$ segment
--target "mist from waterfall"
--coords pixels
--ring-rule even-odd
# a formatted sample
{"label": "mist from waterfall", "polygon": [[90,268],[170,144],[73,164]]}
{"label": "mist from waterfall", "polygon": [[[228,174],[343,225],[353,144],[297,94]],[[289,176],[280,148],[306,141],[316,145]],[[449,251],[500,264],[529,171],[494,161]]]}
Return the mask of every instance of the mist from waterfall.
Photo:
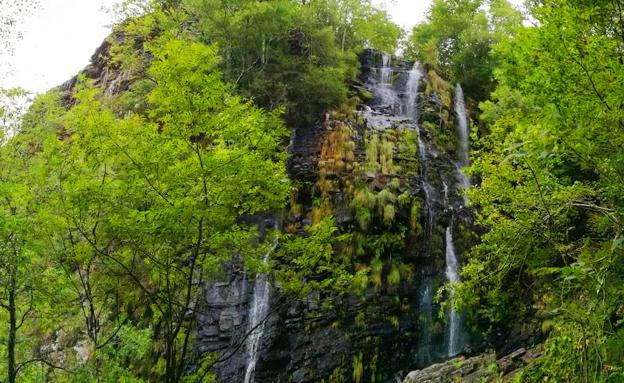
{"label": "mist from waterfall", "polygon": [[[253,382],[257,359],[258,348],[264,332],[265,323],[269,308],[270,292],[269,277],[267,273],[259,273],[256,277],[252,302],[249,312],[248,321],[248,331],[249,333],[246,346],[247,362],[244,379],[244,383],[249,383]],[[278,244],[277,239],[272,248],[268,250],[263,259],[264,264],[268,263],[271,253],[277,248]]]}
{"label": "mist from waterfall", "polygon": [[[446,272],[445,272],[448,282],[452,284],[459,282],[460,280],[458,272],[458,262],[454,247],[452,231],[450,226],[446,228]],[[451,308],[449,311],[448,332],[448,356],[451,357],[456,355],[461,351],[459,346],[460,326],[460,319],[458,314],[455,309]],[[451,297],[454,295],[454,291],[451,287],[450,293]]]}

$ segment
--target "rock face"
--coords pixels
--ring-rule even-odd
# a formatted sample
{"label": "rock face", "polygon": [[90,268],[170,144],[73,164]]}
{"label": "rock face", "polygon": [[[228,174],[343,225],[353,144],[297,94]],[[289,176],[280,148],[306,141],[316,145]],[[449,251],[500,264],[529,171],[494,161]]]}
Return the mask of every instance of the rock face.
{"label": "rock face", "polygon": [[[342,233],[354,237],[353,253],[359,257],[357,263],[372,270],[363,295],[344,298],[329,309],[322,306],[325,296],[316,295],[296,300],[272,284],[268,312],[258,344],[253,382],[399,382],[408,370],[448,358],[448,325],[438,315],[440,308],[432,299],[445,281],[445,232],[451,229],[458,257],[476,241],[470,210],[464,206],[457,174],[458,153],[452,88],[433,71],[401,62],[392,65],[390,58],[369,50],[361,55],[362,75],[352,92],[367,102],[347,111],[330,111],[314,126],[301,126],[293,130],[289,148],[288,171],[299,190],[289,212],[276,223],[274,217],[263,217],[257,222],[260,226],[275,225],[294,228],[294,232],[305,233],[305,227],[320,216],[332,214]],[[220,383],[244,383],[250,356],[247,349],[255,276],[246,274],[240,263],[235,260],[224,269],[223,277],[206,284],[197,317],[196,355],[218,355],[213,369]],[[108,64],[110,44],[106,41],[98,50],[83,73],[109,94],[119,93],[128,87],[134,74]],[[61,87],[66,93],[66,103],[71,106],[76,77]],[[461,344],[466,344],[470,337],[464,331]],[[353,206],[357,199],[365,201],[363,206]],[[389,245],[372,245],[393,240]],[[113,34],[112,39],[124,38]]]}
{"label": "rock face", "polygon": [[[386,233],[401,239],[383,254],[384,260],[378,283],[370,281],[364,295],[344,298],[331,309],[321,308],[325,297],[318,295],[299,300],[281,292],[277,286],[272,286],[269,312],[259,344],[253,382],[398,382],[410,368],[427,365],[447,358],[448,326],[438,315],[439,306],[432,301],[436,291],[445,281],[445,230],[452,227],[459,255],[474,242],[469,209],[464,206],[457,180],[455,122],[452,107],[452,88],[424,67],[414,79],[413,66],[402,63],[391,65],[388,58],[370,51],[362,54],[362,83],[354,85],[355,92],[371,96],[367,104],[345,112],[328,112],[318,124],[294,129],[289,147],[290,157],[287,164],[291,178],[300,185],[296,201],[300,208],[291,210],[280,224],[293,226],[297,232],[305,232],[305,226],[324,214],[333,215],[342,233],[377,241]],[[198,319],[198,354],[218,352],[221,360],[214,368],[220,382],[243,382],[249,359],[247,347],[254,276],[245,275],[242,268],[232,266],[225,277],[206,286],[202,314]],[[353,203],[361,193],[377,200],[375,207],[363,215]],[[374,264],[379,258],[365,243],[358,252],[362,263]],[[388,199],[380,206],[382,197]],[[463,334],[464,345],[468,336]]]}
{"label": "rock face", "polygon": [[[288,212],[276,222],[275,217],[259,217],[258,226],[291,227],[293,232],[305,234],[306,226],[324,216],[333,215],[341,233],[353,239],[349,249],[354,269],[361,267],[368,270],[363,294],[340,299],[331,309],[323,306],[326,297],[319,294],[296,300],[272,284],[269,296],[269,309],[258,344],[253,382],[399,382],[408,370],[448,359],[448,325],[439,315],[440,308],[433,298],[446,281],[445,234],[451,232],[458,259],[476,240],[470,209],[465,206],[458,173],[461,154],[456,132],[457,118],[453,110],[453,87],[429,68],[402,62],[393,63],[391,57],[366,50],[361,56],[362,73],[351,94],[364,101],[348,110],[328,111],[316,125],[293,128],[289,149],[288,171],[298,190]],[[246,274],[240,262],[235,259],[224,268],[223,277],[205,285],[197,316],[196,355],[218,355],[213,370],[222,383],[244,382],[249,361],[247,346],[256,276]],[[82,73],[109,95],[124,92],[139,75],[115,66],[110,60],[111,41],[123,41],[124,35],[115,33],[95,52],[90,64]],[[73,103],[72,93],[77,81],[76,77],[61,86],[68,107]],[[470,336],[463,330],[459,344],[468,345]],[[140,43],[134,47],[140,55],[143,51]],[[143,53],[146,66],[151,58]]]}
{"label": "rock face", "polygon": [[443,363],[435,364],[424,369],[410,372],[402,383],[455,383],[510,382],[519,371],[523,367],[527,365],[533,360],[540,356],[542,352],[540,348],[536,347],[528,350],[524,348],[518,349],[510,354],[497,359],[495,353],[490,353],[468,358],[462,357],[449,360]]}

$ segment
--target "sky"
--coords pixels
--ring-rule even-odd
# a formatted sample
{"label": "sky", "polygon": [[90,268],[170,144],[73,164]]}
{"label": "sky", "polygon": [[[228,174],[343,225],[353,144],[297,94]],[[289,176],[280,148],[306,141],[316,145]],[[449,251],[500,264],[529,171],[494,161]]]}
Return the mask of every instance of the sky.
{"label": "sky", "polygon": [[110,8],[116,0],[40,0],[40,5],[36,11],[26,17],[18,27],[23,33],[22,39],[18,41],[12,56],[0,58],[10,62],[11,70],[0,82],[0,86],[6,88],[21,87],[32,92],[42,92],[66,81],[87,65],[91,56],[111,30],[112,14],[105,10]]}
{"label": "sky", "polygon": [[[13,55],[0,58],[11,65],[12,70],[0,78],[0,86],[5,88],[20,87],[35,93],[39,93],[65,82],[87,65],[92,54],[110,32],[113,16],[109,9],[119,0],[40,0],[40,6],[34,13],[26,17],[19,29],[23,32],[23,37],[17,44]],[[408,30],[418,22],[423,20],[431,0],[373,0],[376,4],[387,10],[394,22]]]}

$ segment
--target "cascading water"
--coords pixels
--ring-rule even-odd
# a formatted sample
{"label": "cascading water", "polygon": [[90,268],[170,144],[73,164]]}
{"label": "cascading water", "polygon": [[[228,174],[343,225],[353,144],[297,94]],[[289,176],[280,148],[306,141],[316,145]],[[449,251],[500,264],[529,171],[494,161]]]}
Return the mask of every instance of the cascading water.
{"label": "cascading water", "polygon": [[383,106],[394,108],[397,102],[397,95],[393,87],[392,81],[393,71],[391,64],[391,59],[390,55],[384,53],[382,56],[382,65],[379,69],[379,74],[374,91],[378,96]]}
{"label": "cascading water", "polygon": [[[418,348],[417,359],[418,364],[423,366],[431,364],[433,360],[432,349],[433,344],[432,337],[433,313],[433,283],[432,278],[428,275],[424,275],[419,301],[420,323],[419,346]],[[435,194],[435,190],[429,182],[428,175],[428,152],[422,137],[422,131],[420,127],[416,125],[418,137],[418,150],[421,161],[421,177],[420,177],[425,198],[425,207],[426,211],[424,251],[426,256],[431,256],[431,239],[435,222],[435,212],[433,204]],[[412,69],[408,73],[401,110],[404,116],[418,122],[418,110],[417,106],[418,94],[418,89],[422,74],[419,64],[415,63]]]}
{"label": "cascading water", "polygon": [[432,228],[433,224],[433,220],[435,215],[433,208],[433,196],[434,191],[433,187],[429,184],[428,177],[428,164],[427,151],[425,145],[420,136],[420,132],[419,130],[418,139],[418,144],[419,154],[422,162],[421,167],[421,178],[423,185],[423,189],[425,196],[425,205],[427,212],[427,224],[426,230],[429,234]]}
{"label": "cascading water", "polygon": [[[457,121],[457,127],[459,142],[459,163],[456,167],[456,172],[457,170],[460,185],[464,191],[470,188],[470,181],[466,174],[463,172],[462,168],[467,166],[470,164],[469,159],[469,123],[465,105],[465,98],[460,84],[457,84],[455,90],[455,101],[454,105]],[[464,206],[468,203],[467,197],[464,196]]]}
{"label": "cascading water", "polygon": [[[392,83],[393,70],[390,66],[390,57],[384,54],[381,67],[378,72],[372,89],[378,101],[375,109],[380,110],[383,115],[388,116],[388,106],[391,112],[398,110],[400,116],[413,123],[418,139],[418,153],[421,160],[421,171],[420,178],[424,201],[424,234],[423,253],[426,258],[433,255],[436,232],[436,221],[437,217],[436,204],[443,197],[444,206],[451,206],[453,200],[450,194],[451,190],[468,189],[470,180],[462,173],[462,168],[469,165],[469,132],[468,119],[465,107],[463,92],[459,84],[455,90],[455,111],[458,123],[457,129],[460,144],[457,168],[457,187],[453,187],[447,180],[442,182],[439,189],[430,183],[429,176],[431,161],[435,161],[436,154],[428,149],[423,128],[418,125],[418,90],[423,74],[418,63],[414,64],[411,70],[407,71],[405,81],[396,83],[402,89],[395,89]],[[453,356],[461,352],[461,318],[455,310],[450,310],[446,338],[446,350],[434,338],[433,332],[434,318],[434,305],[433,298],[437,283],[428,270],[423,276],[418,298],[420,328],[417,363],[422,366],[428,365],[442,355]],[[446,229],[446,277],[451,284],[459,282],[458,261],[455,251],[451,224]],[[365,112],[373,113],[365,108]],[[464,198],[464,206],[468,203]],[[450,295],[455,294],[451,289]]]}
{"label": "cascading water", "polygon": [[417,365],[424,366],[431,364],[433,360],[432,351],[432,335],[433,313],[433,298],[432,289],[433,289],[431,277],[425,275],[420,293],[419,310],[419,333],[420,331],[417,354]]}
{"label": "cascading water", "polygon": [[455,100],[454,107],[458,122],[457,126],[460,143],[460,163],[463,167],[469,165],[469,127],[463,91],[461,85],[457,83],[455,90]]}
{"label": "cascading water", "polygon": [[[455,251],[451,227],[446,227],[446,271],[445,273],[448,281],[452,284],[459,282],[460,280],[458,272],[458,263]],[[451,357],[457,355],[460,351],[459,336],[460,338],[460,319],[458,314],[452,307],[449,311],[448,336],[448,356]],[[451,288],[450,295],[452,296],[455,292]]]}
{"label": "cascading water", "polygon": [[[249,383],[253,381],[257,360],[257,356],[258,348],[264,332],[265,322],[269,308],[270,291],[269,278],[266,273],[261,273],[257,275],[255,282],[253,298],[249,313],[249,320],[248,329],[249,333],[246,346],[247,362],[244,379],[244,383]],[[271,253],[277,248],[278,244],[277,239],[272,247],[264,256],[263,263],[267,265]]]}
{"label": "cascading water", "polygon": [[417,119],[417,107],[416,103],[418,94],[418,88],[422,74],[419,63],[415,63],[412,69],[408,72],[408,76],[405,93],[404,106],[402,109],[403,114],[410,118]]}
{"label": "cascading water", "polygon": [[[454,107],[457,120],[457,128],[459,143],[459,161],[456,165],[456,170],[458,177],[458,186],[465,191],[470,187],[470,181],[461,168],[469,166],[469,126],[463,91],[460,84],[457,84],[455,90],[455,100]],[[458,262],[455,250],[452,231],[452,226],[446,227],[446,276],[447,280],[451,285],[450,293],[451,299],[454,294],[453,284],[460,282],[458,271]],[[461,319],[458,313],[452,307],[449,311],[448,332],[448,342],[447,353],[449,357],[457,355],[461,350],[460,345]],[[468,204],[468,200],[464,193],[463,200],[464,207]]]}
{"label": "cascading water", "polygon": [[[425,204],[427,215],[425,231],[429,236],[433,227],[435,215],[433,207],[433,199],[434,189],[430,184],[428,178],[428,155],[426,147],[421,137],[422,133],[418,126],[418,149],[421,160],[421,175],[422,185],[425,196]],[[406,84],[403,109],[405,116],[417,121],[417,107],[416,103],[418,96],[418,88],[422,75],[419,64],[415,63],[411,71],[408,72],[408,76]]]}

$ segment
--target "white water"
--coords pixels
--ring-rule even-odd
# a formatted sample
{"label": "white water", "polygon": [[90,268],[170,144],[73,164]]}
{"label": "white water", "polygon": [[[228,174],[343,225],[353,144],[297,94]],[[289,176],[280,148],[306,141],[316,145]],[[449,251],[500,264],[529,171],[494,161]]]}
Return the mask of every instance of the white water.
{"label": "white water", "polygon": [[469,124],[465,104],[463,91],[460,84],[457,84],[455,90],[455,100],[454,107],[458,122],[457,126],[460,143],[460,162],[462,166],[469,166]]}
{"label": "white water", "polygon": [[432,282],[430,277],[425,276],[422,289],[420,295],[419,309],[420,333],[418,345],[418,353],[417,358],[419,365],[423,366],[431,364],[432,360],[432,334],[433,312],[433,305]]}
{"label": "white water", "polygon": [[[432,353],[433,349],[432,327],[433,323],[433,282],[429,276],[424,276],[419,302],[420,323],[417,360],[420,366],[430,365],[433,361],[433,357]],[[421,177],[422,187],[425,197],[425,207],[426,211],[425,230],[424,252],[428,257],[431,253],[431,240],[435,223],[435,210],[433,204],[435,196],[435,190],[429,182],[428,176],[429,156],[426,146],[422,138],[422,129],[417,125],[418,141],[418,151],[421,161]],[[422,77],[422,73],[417,62],[408,74],[403,102],[402,111],[405,116],[418,122],[417,104],[418,92],[418,86]]]}
{"label": "white water", "polygon": [[382,56],[382,66],[379,70],[379,76],[377,85],[375,87],[375,92],[380,98],[381,102],[384,106],[388,106],[394,108],[398,98],[393,86],[392,82],[393,70],[391,66],[391,57],[387,54],[384,53]]}
{"label": "white water", "polygon": [[428,157],[425,145],[420,136],[420,132],[419,130],[418,139],[418,148],[421,161],[421,180],[425,197],[425,206],[427,214],[425,228],[425,232],[429,237],[431,234],[434,226],[435,212],[433,206],[433,198],[434,190],[428,180]]}
{"label": "white water", "polygon": [[[261,273],[256,276],[253,298],[249,313],[248,335],[246,347],[247,359],[247,363],[244,380],[244,383],[250,383],[253,381],[257,360],[257,356],[258,348],[264,332],[265,322],[268,313],[270,296],[269,279],[267,273]],[[271,253],[275,250],[278,244],[276,241],[272,248],[264,255],[263,263],[267,264]]]}
{"label": "white water", "polygon": [[406,116],[415,119],[417,118],[416,111],[417,111],[416,104],[418,93],[418,86],[422,77],[422,73],[420,67],[418,63],[415,63],[412,69],[408,73],[408,77],[406,85],[405,96],[405,106],[403,112]]}
{"label": "white water", "polygon": [[[450,226],[446,228],[446,276],[448,281],[452,284],[459,282],[460,280],[458,272],[458,261],[455,252],[451,228]],[[448,349],[448,356],[451,357],[456,355],[460,352],[459,343],[460,323],[460,319],[456,311],[451,307],[449,314]],[[454,291],[451,287],[450,295],[453,296]]]}
{"label": "white water", "polygon": [[[465,105],[465,98],[460,84],[457,84],[455,90],[455,100],[454,107],[457,119],[457,127],[459,142],[459,163],[457,167],[459,182],[464,191],[470,189],[470,181],[466,174],[463,172],[462,168],[470,165],[469,156],[470,145],[469,130],[469,123]],[[468,201],[467,197],[464,194],[464,205],[467,205]]]}
{"label": "white water", "polygon": [[393,71],[393,70],[390,65],[391,57],[387,54],[383,53],[385,54],[382,54],[382,66],[380,70],[380,83],[383,84],[391,85],[391,81],[390,81]]}

